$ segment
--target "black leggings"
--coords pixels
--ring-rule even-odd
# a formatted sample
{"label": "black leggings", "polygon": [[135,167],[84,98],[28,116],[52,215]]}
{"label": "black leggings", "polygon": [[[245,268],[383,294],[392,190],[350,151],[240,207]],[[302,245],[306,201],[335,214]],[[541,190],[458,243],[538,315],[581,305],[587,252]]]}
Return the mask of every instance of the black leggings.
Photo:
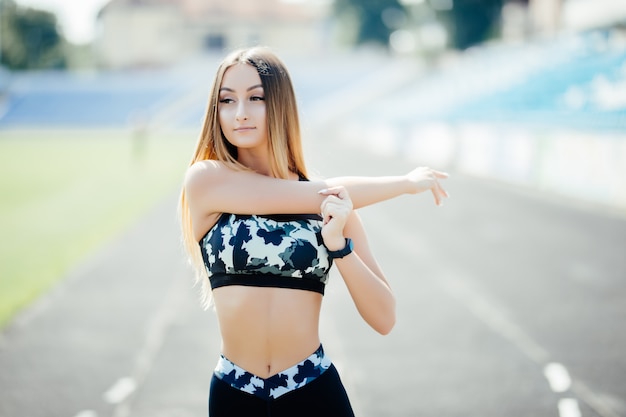
{"label": "black leggings", "polygon": [[210,386],[209,405],[209,417],[237,417],[241,416],[250,417],[316,417],[320,416],[329,417],[355,417],[348,398],[335,366],[331,365],[327,370],[314,380],[302,387],[274,399],[264,399],[258,396],[237,389],[213,375]]}

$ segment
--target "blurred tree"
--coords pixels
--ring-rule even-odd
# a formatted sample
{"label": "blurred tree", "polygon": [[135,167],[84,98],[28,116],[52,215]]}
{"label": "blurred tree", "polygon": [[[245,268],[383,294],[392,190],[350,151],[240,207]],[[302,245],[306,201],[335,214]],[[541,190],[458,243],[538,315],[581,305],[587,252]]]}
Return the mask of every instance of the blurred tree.
{"label": "blurred tree", "polygon": [[341,16],[348,15],[352,17],[356,23],[356,36],[355,43],[360,44],[373,43],[388,46],[389,42],[390,34],[401,26],[406,19],[406,10],[399,0],[335,0],[334,5],[336,13]]}
{"label": "blurred tree", "polygon": [[[449,23],[451,33],[452,47],[459,49],[465,49],[482,42],[492,36],[499,23],[504,0],[429,0],[432,7]],[[442,8],[436,7],[443,3],[449,4],[450,7]]]}
{"label": "blurred tree", "polygon": [[66,68],[67,64],[64,49],[64,39],[58,29],[56,16],[49,12],[27,8],[18,7],[12,0],[0,0],[0,63],[8,68],[17,70],[30,69],[57,68]]}

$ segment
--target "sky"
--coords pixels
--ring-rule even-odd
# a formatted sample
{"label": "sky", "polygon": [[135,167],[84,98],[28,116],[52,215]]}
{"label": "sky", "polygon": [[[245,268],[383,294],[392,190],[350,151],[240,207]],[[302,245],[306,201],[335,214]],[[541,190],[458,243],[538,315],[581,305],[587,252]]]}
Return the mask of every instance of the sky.
{"label": "sky", "polygon": [[55,13],[58,18],[64,34],[69,41],[75,43],[88,43],[93,39],[95,32],[95,22],[96,16],[101,7],[110,0],[15,0],[16,4],[49,11]]}

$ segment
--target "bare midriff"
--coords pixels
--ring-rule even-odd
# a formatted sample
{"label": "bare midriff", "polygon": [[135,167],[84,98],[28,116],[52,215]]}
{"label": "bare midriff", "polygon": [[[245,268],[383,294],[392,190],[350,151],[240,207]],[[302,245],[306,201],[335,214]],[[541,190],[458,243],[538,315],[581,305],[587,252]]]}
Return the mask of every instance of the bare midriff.
{"label": "bare midriff", "polygon": [[213,297],[222,338],[222,354],[228,359],[244,369],[262,378],[267,378],[293,366],[311,355],[319,346],[320,342],[318,329],[322,295],[315,292],[295,289],[237,286],[227,286],[213,289]]}

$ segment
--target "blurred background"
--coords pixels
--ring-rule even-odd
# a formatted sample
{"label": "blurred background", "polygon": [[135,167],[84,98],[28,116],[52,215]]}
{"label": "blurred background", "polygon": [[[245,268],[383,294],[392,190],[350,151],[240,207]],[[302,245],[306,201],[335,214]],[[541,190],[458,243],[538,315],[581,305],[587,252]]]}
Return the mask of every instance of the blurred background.
{"label": "blurred background", "polygon": [[[450,171],[450,199],[443,210],[417,209],[405,200],[362,212],[385,269],[398,275],[399,323],[392,336],[379,340],[363,327],[340,286],[330,290],[326,323],[332,356],[341,366],[359,416],[626,416],[626,331],[626,43],[626,0],[0,0],[0,270],[0,416],[182,416],[206,413],[206,380],[213,362],[197,367],[219,344],[213,316],[199,311],[188,268],[183,264],[175,218],[176,194],[202,124],[208,93],[218,62],[229,50],[252,45],[270,46],[287,63],[296,89],[310,168],[321,176],[399,174],[418,164]],[[383,351],[396,360],[380,360]]]}
{"label": "blurred background", "polygon": [[[625,176],[623,134],[626,97],[624,50],[626,46],[624,1],[544,0],[538,1],[508,0],[278,0],[270,2],[177,0],[167,1],[108,1],[2,0],[0,28],[0,127],[4,133],[21,128],[93,128],[142,130],[161,128],[198,130],[213,63],[226,51],[254,43],[271,46],[290,64],[306,117],[327,123],[341,115],[340,135],[381,152],[411,153],[440,166],[451,164],[474,175],[490,176],[622,208],[626,206],[626,196],[620,180]],[[349,84],[362,95],[338,93],[346,101],[325,112],[333,96],[328,93]]]}

